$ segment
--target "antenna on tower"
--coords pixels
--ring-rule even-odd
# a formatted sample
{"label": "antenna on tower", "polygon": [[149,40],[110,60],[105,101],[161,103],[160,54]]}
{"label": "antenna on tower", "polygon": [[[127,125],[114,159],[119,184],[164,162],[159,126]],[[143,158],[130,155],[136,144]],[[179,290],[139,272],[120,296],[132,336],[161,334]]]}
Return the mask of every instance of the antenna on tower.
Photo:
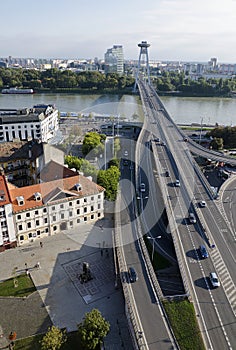
{"label": "antenna on tower", "polygon": [[[148,51],[148,47],[150,47],[150,44],[147,43],[147,41],[143,41],[137,45],[140,47],[140,51],[138,65],[135,82],[134,89],[134,93],[136,90],[136,88],[139,77],[139,73],[141,68],[141,62],[143,66],[144,64],[144,69],[145,67],[143,74],[145,78],[147,76],[148,83],[150,84],[150,77],[149,64]],[[146,68],[145,65],[145,61],[146,63]]]}

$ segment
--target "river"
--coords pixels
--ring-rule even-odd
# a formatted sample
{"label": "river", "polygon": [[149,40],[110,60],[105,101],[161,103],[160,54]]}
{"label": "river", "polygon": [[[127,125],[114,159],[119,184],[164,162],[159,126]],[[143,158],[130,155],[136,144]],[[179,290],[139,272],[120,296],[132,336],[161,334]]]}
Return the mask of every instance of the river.
{"label": "river", "polygon": [[[141,102],[138,96],[128,95],[90,95],[68,94],[44,94],[22,95],[0,95],[0,109],[9,108],[15,109],[19,108],[30,107],[37,104],[43,103],[47,103],[55,104],[60,112],[88,113],[93,112],[99,114],[114,115],[118,115],[129,120],[142,120],[143,115],[142,111]],[[181,124],[201,123],[205,124],[236,125],[236,99],[230,98],[178,97],[166,97],[161,97],[166,108],[176,123]]]}

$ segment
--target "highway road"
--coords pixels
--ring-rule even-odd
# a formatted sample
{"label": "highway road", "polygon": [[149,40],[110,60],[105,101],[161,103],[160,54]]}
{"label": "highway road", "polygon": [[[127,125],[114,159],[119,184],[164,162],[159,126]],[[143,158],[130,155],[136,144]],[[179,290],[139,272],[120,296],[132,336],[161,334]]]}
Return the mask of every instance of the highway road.
{"label": "highway road", "polygon": [[[136,282],[130,284],[127,272],[125,275],[125,283],[128,285],[130,292],[133,296],[136,305],[143,331],[141,335],[145,338],[144,341],[148,349],[152,350],[161,349],[159,350],[176,349],[175,345],[165,319],[162,313],[162,309],[159,303],[158,298],[154,291],[149,275],[145,260],[142,253],[139,240],[139,225],[137,221],[137,194],[135,186],[133,185],[135,180],[134,175],[134,168],[133,164],[134,158],[134,148],[132,144],[132,140],[121,139],[123,157],[121,166],[122,172],[120,184],[121,198],[120,222],[122,235],[121,233],[120,241],[123,243],[123,248],[126,266],[125,271],[130,267],[135,268],[138,278]],[[128,156],[123,155],[127,152]],[[124,274],[122,274],[124,281]],[[144,198],[140,200],[145,200]]]}
{"label": "highway road", "polygon": [[[155,140],[160,137],[161,142],[152,142],[153,151],[156,155],[161,147],[165,149],[166,156],[157,164],[163,174],[167,168],[170,172],[170,177],[159,181],[165,196],[169,197],[167,202],[172,215],[170,216],[172,233],[179,242],[190,292],[197,313],[201,331],[208,349],[236,349],[236,290],[235,286],[236,280],[236,271],[235,267],[236,259],[235,243],[236,241],[235,232],[226,220],[219,207],[213,199],[206,183],[192,157],[189,148],[189,143],[184,142],[182,134],[173,122],[156,94],[153,89],[141,82],[139,87],[145,111],[146,118],[149,120],[148,131],[151,139]],[[216,289],[212,288],[208,277],[211,271],[216,271],[222,285]],[[209,251],[209,259],[201,260],[199,253],[199,245],[204,243]],[[190,212],[194,213],[197,219],[196,224],[190,224],[188,217]],[[200,200],[205,200],[208,205],[204,208],[199,208]],[[180,181],[180,187],[175,187],[176,178]]]}

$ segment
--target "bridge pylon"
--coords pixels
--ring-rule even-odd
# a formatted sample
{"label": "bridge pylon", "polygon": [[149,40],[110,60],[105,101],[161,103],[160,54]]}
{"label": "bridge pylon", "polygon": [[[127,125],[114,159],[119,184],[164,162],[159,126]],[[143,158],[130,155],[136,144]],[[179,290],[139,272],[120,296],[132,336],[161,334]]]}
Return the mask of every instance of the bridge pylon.
{"label": "bridge pylon", "polygon": [[136,72],[136,76],[134,88],[134,92],[136,92],[137,83],[139,78],[139,74],[142,67],[143,70],[143,75],[146,79],[147,78],[149,85],[150,83],[150,77],[149,64],[148,51],[148,47],[150,47],[150,44],[147,43],[147,41],[143,41],[137,45],[140,47],[140,52],[139,56],[138,67]]}

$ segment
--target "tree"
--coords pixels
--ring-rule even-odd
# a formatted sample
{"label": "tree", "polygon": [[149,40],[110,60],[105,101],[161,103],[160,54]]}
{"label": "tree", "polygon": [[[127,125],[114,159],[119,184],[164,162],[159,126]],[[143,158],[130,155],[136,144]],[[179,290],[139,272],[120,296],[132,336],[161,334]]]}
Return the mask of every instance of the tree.
{"label": "tree", "polygon": [[67,341],[66,330],[62,331],[58,328],[54,326],[50,327],[49,327],[48,331],[40,342],[41,344],[41,349],[44,350],[56,350],[60,349],[63,344]]}
{"label": "tree", "polygon": [[120,172],[119,170],[116,166],[112,166],[105,170],[101,170],[98,172],[97,181],[98,184],[105,188],[105,198],[109,200],[114,201],[116,198],[118,187],[119,180],[120,176]]}
{"label": "tree", "polygon": [[78,329],[82,349],[87,350],[92,350],[96,349],[97,346],[102,344],[103,340],[109,332],[110,326],[109,322],[105,320],[102,316],[99,310],[95,309],[94,309],[90,312],[86,313],[84,318],[81,324],[79,324]]}
{"label": "tree", "polygon": [[90,153],[90,156],[96,156],[103,153],[104,151],[104,143],[103,145],[104,139],[104,135],[101,135],[95,132],[87,132],[85,136],[83,141],[82,150],[83,154],[86,155]]}
{"label": "tree", "polygon": [[218,150],[223,149],[223,139],[221,138],[215,138],[211,141],[210,146],[211,148],[212,146],[212,149]]}

